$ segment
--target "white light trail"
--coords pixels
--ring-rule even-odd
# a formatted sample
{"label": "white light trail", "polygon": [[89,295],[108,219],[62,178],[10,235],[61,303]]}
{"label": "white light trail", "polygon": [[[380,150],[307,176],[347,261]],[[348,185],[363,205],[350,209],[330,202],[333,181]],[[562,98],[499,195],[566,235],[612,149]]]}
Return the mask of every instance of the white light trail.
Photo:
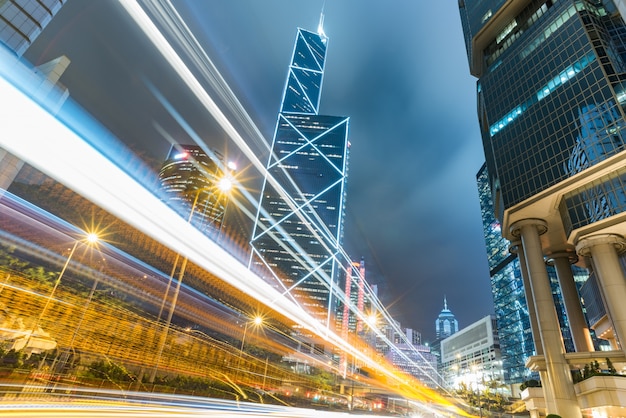
{"label": "white light trail", "polygon": [[[283,199],[294,213],[306,224],[310,222],[308,215],[300,211],[293,200],[267,170],[239,133],[202,86],[170,44],[144,11],[134,0],[118,0],[130,16],[154,45],[157,50],[176,72],[189,89],[209,112],[224,131],[239,148],[253,165],[280,194]],[[291,252],[297,260],[305,259],[308,264],[301,262],[306,269],[317,264],[299,246],[295,245],[297,253]],[[329,249],[325,241],[314,228],[311,232],[325,249],[329,255],[334,255],[337,250]],[[325,281],[320,281],[330,289],[331,277],[324,277]],[[168,9],[173,16],[178,16],[171,4]],[[201,49],[195,41],[196,49]],[[321,221],[320,225],[325,224]]]}
{"label": "white light trail", "polygon": [[[151,237],[186,257],[191,261],[315,334],[369,366],[393,377],[392,373],[329,330],[240,263],[232,256],[188,223],[129,175],[91,146],[73,130],[62,123],[6,80],[0,77],[0,98],[11,105],[0,113],[0,146],[83,196],[97,205]],[[0,74],[9,71],[29,71],[19,63],[11,68],[9,56],[4,60],[6,52],[3,48],[0,52]]]}
{"label": "white light trail", "polygon": [[[370,367],[395,378],[390,372],[339,337],[251,272],[213,242],[189,225],[131,177],[89,145],[73,131],[59,122],[40,107],[22,95],[10,84],[3,80],[0,86],[0,98],[13,106],[0,116],[2,135],[0,145],[21,158],[147,234],[187,257],[195,263],[279,312],[330,343],[351,354]],[[267,170],[241,136],[137,3],[129,0],[118,0],[200,101],[261,174]],[[291,208],[306,223],[306,215],[298,211],[293,201],[274,178],[268,174],[266,179],[280,193]],[[342,298],[343,292],[335,288],[331,279],[327,276],[325,285]],[[1,56],[0,63],[7,65],[15,58]],[[326,240],[317,235],[320,244],[325,245]],[[348,255],[341,249],[342,255],[348,260]],[[330,255],[335,251],[327,247]],[[144,213],[147,207],[151,213]],[[30,70],[22,69],[24,74]]]}

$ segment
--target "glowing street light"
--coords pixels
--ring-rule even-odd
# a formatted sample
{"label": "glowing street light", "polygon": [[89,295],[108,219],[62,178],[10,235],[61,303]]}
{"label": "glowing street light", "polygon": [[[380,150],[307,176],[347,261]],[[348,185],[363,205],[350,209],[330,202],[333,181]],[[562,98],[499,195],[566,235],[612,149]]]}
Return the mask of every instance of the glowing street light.
{"label": "glowing street light", "polygon": [[239,369],[241,367],[241,363],[243,355],[243,351],[246,337],[249,325],[252,324],[256,327],[261,326],[263,323],[263,319],[261,316],[257,315],[251,320],[253,321],[246,321],[245,324],[240,349],[240,354],[238,363],[237,368],[236,375],[238,375]]}
{"label": "glowing street light", "polygon": [[45,315],[50,304],[54,296],[64,274],[80,242],[86,241],[87,245],[95,244],[98,240],[98,235],[94,233],[89,233],[82,239],[76,240],[56,281],[53,287],[39,316],[33,325],[23,348],[27,349],[31,342],[33,335],[37,330],[41,321]]}
{"label": "glowing street light", "polygon": [[240,353],[241,357],[243,354],[243,350],[246,336],[248,328],[248,325],[252,323],[253,325],[258,327],[259,326],[263,324],[263,318],[260,316],[255,316],[252,321],[246,321],[240,349]]}

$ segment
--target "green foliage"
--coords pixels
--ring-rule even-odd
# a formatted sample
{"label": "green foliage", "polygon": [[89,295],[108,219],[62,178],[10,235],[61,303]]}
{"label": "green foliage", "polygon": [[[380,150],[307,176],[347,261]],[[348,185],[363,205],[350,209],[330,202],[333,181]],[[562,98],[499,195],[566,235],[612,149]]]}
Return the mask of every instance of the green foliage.
{"label": "green foliage", "polygon": [[601,375],[619,375],[616,370],[609,358],[605,358],[606,362],[607,368],[606,370],[601,369],[597,359],[588,364],[585,364],[582,370],[578,370],[573,372],[573,377],[574,383],[577,383],[594,376]]}
{"label": "green foliage", "polygon": [[610,359],[608,358],[606,358],[606,362],[608,370],[610,375],[616,375],[617,373],[617,372]]}
{"label": "green foliage", "polygon": [[87,376],[96,378],[109,380],[115,382],[127,382],[136,380],[136,377],[127,370],[124,366],[108,361],[104,361],[96,361],[90,364],[87,371]]}
{"label": "green foliage", "polygon": [[535,379],[531,379],[524,382],[520,385],[520,390],[522,391],[526,389],[528,387],[541,387],[541,382]]}
{"label": "green foliage", "polygon": [[562,418],[558,415],[554,414],[550,414],[545,417],[547,418]]}
{"label": "green foliage", "polygon": [[310,377],[316,389],[328,391],[332,390],[334,379],[334,375],[326,371],[320,369],[312,368]]}
{"label": "green foliage", "polygon": [[2,350],[0,361],[0,367],[4,368],[13,369],[18,369],[23,368],[24,364],[24,356],[23,352],[12,350],[6,351]]}

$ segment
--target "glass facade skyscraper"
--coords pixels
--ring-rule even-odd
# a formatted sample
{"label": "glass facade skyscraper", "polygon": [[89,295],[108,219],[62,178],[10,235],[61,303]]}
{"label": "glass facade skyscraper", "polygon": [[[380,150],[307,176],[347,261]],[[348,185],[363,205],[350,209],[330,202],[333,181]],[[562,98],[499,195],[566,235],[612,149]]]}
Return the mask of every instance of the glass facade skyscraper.
{"label": "glass facade skyscraper", "polygon": [[332,301],[331,282],[337,279],[341,262],[338,258],[341,246],[343,225],[345,184],[347,173],[348,151],[348,118],[318,115],[328,38],[323,34],[298,29],[287,81],[268,163],[251,242],[252,249],[251,266],[259,274],[282,291],[310,313],[327,325],[334,324],[333,318],[335,301]]}
{"label": "glass facade skyscraper", "polygon": [[[530,324],[529,314],[525,294],[519,259],[516,254],[510,253],[511,242],[502,236],[500,221],[495,218],[491,192],[485,164],[477,174],[477,179],[486,247],[490,272],[492,290],[503,365],[503,377],[506,384],[520,383],[537,376],[524,366],[526,362],[535,353]],[[550,281],[566,352],[573,352],[574,348],[555,269],[551,266],[546,266]],[[572,266],[577,287],[581,287],[588,277],[587,269]]]}
{"label": "glass facade skyscraper", "polygon": [[192,224],[207,234],[214,235],[221,229],[228,199],[227,192],[220,188],[220,183],[225,177],[223,162],[223,157],[214,151],[210,157],[202,147],[195,145],[176,145],[171,147],[167,157],[160,170],[159,177],[161,197],[184,218],[188,218]]}
{"label": "glass facade skyscraper", "polygon": [[67,0],[22,0],[18,1],[4,1],[0,2],[0,42],[4,43],[7,47],[17,55],[22,56],[27,49],[51,20],[64,4]]}
{"label": "glass facade skyscraper", "polygon": [[[17,59],[21,58],[30,45],[35,41],[51,20],[66,2],[66,0],[15,0],[13,1],[0,1],[0,48],[5,47]],[[58,111],[69,94],[66,88],[57,84],[61,76],[69,64],[69,59],[63,56],[40,66],[34,70],[33,79],[37,78],[40,86],[36,93],[41,99],[45,98],[46,106],[53,112]],[[0,194],[10,186],[24,164],[22,160],[0,148]]]}
{"label": "glass facade skyscraper", "polygon": [[[475,51],[471,58],[471,71],[480,77],[478,84],[478,110],[490,181],[494,185],[500,211],[507,209],[624,150],[625,144],[624,133],[623,104],[626,100],[625,86],[618,75],[626,70],[623,20],[612,16],[601,1],[543,1],[511,2],[499,1],[480,1],[476,6],[461,7],[466,29],[471,34],[484,34],[491,26],[482,28],[500,8],[510,14],[508,24],[491,37],[474,35],[474,49],[477,39],[483,42],[482,51]],[[575,216],[576,197],[590,203],[599,199],[593,191],[577,190],[564,203],[563,208],[569,217],[581,218],[574,226],[593,222],[592,214]],[[611,209],[620,211],[623,204],[616,201]],[[538,121],[547,122],[539,129]]]}
{"label": "glass facade skyscraper", "polygon": [[[482,207],[497,310],[521,298],[520,283],[528,284],[524,290],[537,355],[530,357],[526,365],[540,374],[549,413],[570,417],[581,417],[581,406],[590,403],[576,396],[570,370],[584,367],[569,351],[594,352],[589,325],[616,350],[621,350],[626,340],[626,280],[620,258],[626,249],[626,180],[623,159],[626,142],[626,24],[612,0],[459,0],[459,8],[471,73],[477,78],[477,110],[486,162],[486,171],[478,176],[482,194],[491,197],[492,208]],[[519,335],[519,325],[506,329],[517,314],[511,306],[499,314],[512,319],[508,322],[499,321],[501,341],[509,337],[527,342],[527,335]],[[589,276],[585,269],[591,271],[598,291],[585,290],[590,296],[585,302],[594,314],[594,323],[588,324],[581,305],[580,286]],[[499,233],[517,249],[518,259],[507,255],[502,242],[488,237]],[[492,223],[485,217],[485,211],[493,214]]]}

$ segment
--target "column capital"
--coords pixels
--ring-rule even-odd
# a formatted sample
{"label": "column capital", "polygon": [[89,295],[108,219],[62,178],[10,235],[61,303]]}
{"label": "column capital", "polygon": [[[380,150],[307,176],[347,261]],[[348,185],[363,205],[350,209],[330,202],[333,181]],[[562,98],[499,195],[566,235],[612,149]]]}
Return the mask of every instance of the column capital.
{"label": "column capital", "polygon": [[523,219],[515,222],[511,225],[510,229],[510,233],[516,238],[520,238],[521,234],[521,229],[525,226],[534,226],[536,229],[539,235],[541,235],[548,231],[547,224],[544,220],[535,218],[530,218],[528,219]]}
{"label": "column capital", "polygon": [[622,253],[626,251],[626,241],[623,236],[616,234],[598,234],[594,235],[584,236],[576,243],[576,252],[582,256],[587,257],[591,256],[591,247],[598,245],[606,244],[614,246],[614,247],[618,253]]}
{"label": "column capital", "polygon": [[516,239],[516,240],[510,242],[510,246],[509,246],[508,250],[510,254],[519,254],[519,252],[521,249],[521,241],[520,239]]}
{"label": "column capital", "polygon": [[551,266],[555,265],[554,264],[555,259],[559,258],[563,258],[567,259],[570,264],[575,264],[579,259],[578,255],[577,255],[575,247],[571,246],[562,250],[554,252],[549,253],[546,257],[546,264]]}

